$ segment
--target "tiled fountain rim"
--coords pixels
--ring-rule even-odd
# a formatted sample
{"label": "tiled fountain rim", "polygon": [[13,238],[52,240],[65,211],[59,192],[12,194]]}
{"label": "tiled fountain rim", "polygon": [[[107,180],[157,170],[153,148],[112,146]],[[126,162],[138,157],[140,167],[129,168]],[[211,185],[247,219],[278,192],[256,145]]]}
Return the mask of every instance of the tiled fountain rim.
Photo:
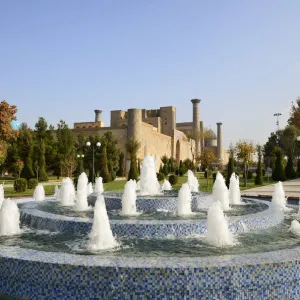
{"label": "tiled fountain rim", "polygon": [[[83,222],[87,223],[91,223],[94,221],[90,218],[72,217],[50,213],[38,210],[31,207],[26,208],[26,203],[21,210],[32,215],[46,218],[51,219],[55,219],[61,221]],[[190,220],[185,220],[110,220],[111,224],[155,224],[157,225],[162,224],[194,224],[199,223],[200,220]],[[228,222],[233,222],[259,218],[270,214],[271,207],[270,209],[271,204],[265,201],[251,198],[243,197],[243,199],[254,201],[266,204],[268,207],[266,210],[252,214],[249,214],[240,216],[236,216],[228,217]],[[23,199],[22,203],[27,202],[34,202],[31,198],[27,198],[27,199]],[[45,200],[54,200],[54,197],[50,197]],[[20,203],[19,201],[16,202]]]}

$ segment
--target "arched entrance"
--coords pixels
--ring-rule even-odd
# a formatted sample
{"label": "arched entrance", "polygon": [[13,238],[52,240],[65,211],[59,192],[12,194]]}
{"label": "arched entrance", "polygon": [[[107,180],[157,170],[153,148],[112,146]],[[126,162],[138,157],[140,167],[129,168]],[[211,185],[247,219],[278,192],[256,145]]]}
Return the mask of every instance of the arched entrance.
{"label": "arched entrance", "polygon": [[181,141],[177,140],[176,145],[176,161],[179,167],[180,159],[180,142]]}

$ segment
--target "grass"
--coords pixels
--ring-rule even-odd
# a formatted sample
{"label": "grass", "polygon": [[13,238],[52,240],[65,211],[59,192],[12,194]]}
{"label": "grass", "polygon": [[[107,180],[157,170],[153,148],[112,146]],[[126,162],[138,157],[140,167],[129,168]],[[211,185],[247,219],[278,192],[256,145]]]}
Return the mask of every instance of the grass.
{"label": "grass", "polygon": [[[198,179],[200,186],[200,190],[204,192],[212,192],[213,182],[212,176],[208,180],[208,186],[207,184],[207,180],[204,176],[204,172],[199,172],[195,174]],[[4,186],[5,192],[5,197],[33,197],[34,189],[28,189],[24,192],[20,193],[16,193],[12,187],[8,187]],[[113,190],[123,190],[126,180],[118,180],[112,182],[104,183],[104,188],[106,191]],[[244,187],[243,177],[240,177],[240,189],[243,190],[255,187],[259,187],[255,185],[254,178],[247,181],[247,187]],[[181,176],[183,177],[178,177],[178,182],[172,188],[176,190],[180,189],[181,185],[187,182],[187,175]],[[46,195],[53,195],[55,190],[55,183],[52,185],[44,185]],[[264,184],[261,186],[277,183],[270,178],[269,184],[266,176],[264,179]],[[57,178],[53,176],[50,181],[57,181]],[[6,183],[14,183],[12,182],[6,181]]]}

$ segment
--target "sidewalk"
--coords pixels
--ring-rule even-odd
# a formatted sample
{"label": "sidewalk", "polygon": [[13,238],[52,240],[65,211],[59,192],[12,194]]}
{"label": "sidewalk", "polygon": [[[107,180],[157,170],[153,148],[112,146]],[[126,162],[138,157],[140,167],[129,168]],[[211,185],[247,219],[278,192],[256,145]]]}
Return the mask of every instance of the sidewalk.
{"label": "sidewalk", "polygon": [[[242,196],[269,196],[271,197],[274,190],[273,184],[269,184],[271,185],[260,186],[262,187],[257,187],[241,191]],[[299,198],[300,196],[300,178],[292,180],[283,182],[283,186],[285,193],[287,197]]]}

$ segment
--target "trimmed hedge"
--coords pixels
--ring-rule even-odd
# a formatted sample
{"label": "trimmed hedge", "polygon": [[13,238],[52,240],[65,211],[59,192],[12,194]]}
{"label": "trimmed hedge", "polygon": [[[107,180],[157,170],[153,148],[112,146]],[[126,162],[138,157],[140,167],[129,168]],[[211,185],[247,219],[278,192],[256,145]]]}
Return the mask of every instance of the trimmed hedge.
{"label": "trimmed hedge", "polygon": [[35,188],[38,184],[38,180],[35,178],[31,178],[30,180],[29,178],[28,184],[28,188],[31,189],[35,189]]}
{"label": "trimmed hedge", "polygon": [[157,173],[157,177],[158,181],[160,181],[165,179],[165,175],[162,173]]}
{"label": "trimmed hedge", "polygon": [[16,179],[14,183],[14,188],[15,192],[21,193],[19,192],[25,192],[27,187],[27,180],[24,178],[18,178],[20,179]]}
{"label": "trimmed hedge", "polygon": [[178,181],[178,176],[174,174],[173,174],[169,176],[169,181],[172,186],[176,184]]}

